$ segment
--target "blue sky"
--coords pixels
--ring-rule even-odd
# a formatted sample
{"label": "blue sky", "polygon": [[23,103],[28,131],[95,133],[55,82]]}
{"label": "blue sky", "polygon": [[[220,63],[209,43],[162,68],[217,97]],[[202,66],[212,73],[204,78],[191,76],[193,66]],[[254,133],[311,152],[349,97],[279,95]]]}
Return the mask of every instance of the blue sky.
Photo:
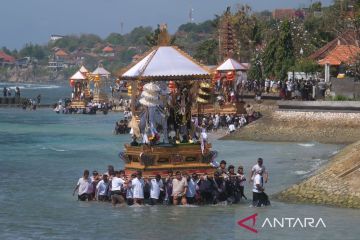
{"label": "blue sky", "polygon": [[[131,31],[134,27],[142,25],[147,26],[155,26],[159,23],[167,23],[171,33],[175,31],[179,25],[187,22],[189,18],[189,9],[194,8],[193,17],[196,23],[213,18],[214,14],[219,14],[225,10],[227,6],[232,6],[234,9],[237,4],[248,4],[256,11],[267,10],[271,10],[275,8],[281,8],[305,6],[309,5],[311,0],[203,0],[93,0],[1,0],[0,9],[0,46],[6,46],[10,48],[21,48],[24,44],[29,42],[42,44],[47,42],[51,34],[60,34],[64,35],[69,34],[94,33],[104,37],[113,32],[121,32],[121,22],[123,22],[123,33]],[[324,5],[328,5],[333,0],[322,0]]]}

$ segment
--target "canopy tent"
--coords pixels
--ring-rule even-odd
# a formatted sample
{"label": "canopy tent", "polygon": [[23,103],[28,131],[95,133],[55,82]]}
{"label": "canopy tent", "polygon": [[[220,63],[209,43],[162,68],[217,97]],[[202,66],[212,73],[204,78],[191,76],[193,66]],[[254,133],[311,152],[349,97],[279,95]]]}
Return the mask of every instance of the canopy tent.
{"label": "canopy tent", "polygon": [[84,80],[87,78],[79,71],[78,70],[75,74],[70,77],[71,80]]}
{"label": "canopy tent", "polygon": [[208,79],[210,78],[210,74],[209,70],[199,64],[191,57],[179,49],[175,47],[171,46],[158,46],[150,51],[136,63],[125,72],[121,77],[126,80],[133,80],[137,79],[146,80],[195,80]]}
{"label": "canopy tent", "polygon": [[235,60],[231,58],[225,60],[220,66],[215,69],[218,71],[235,71],[248,70],[248,64],[246,63],[240,63]]}
{"label": "canopy tent", "polygon": [[104,68],[100,66],[96,68],[92,73],[94,75],[106,76],[107,78],[110,74],[110,72],[109,72]]}
{"label": "canopy tent", "polygon": [[79,70],[80,72],[85,74],[88,73],[89,73],[88,68],[87,70],[83,64]]}

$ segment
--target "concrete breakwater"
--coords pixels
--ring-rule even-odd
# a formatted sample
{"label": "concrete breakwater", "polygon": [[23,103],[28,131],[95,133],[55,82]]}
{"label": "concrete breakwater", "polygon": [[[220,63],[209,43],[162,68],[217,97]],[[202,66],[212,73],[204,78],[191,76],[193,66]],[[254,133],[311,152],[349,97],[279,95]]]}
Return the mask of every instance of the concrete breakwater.
{"label": "concrete breakwater", "polygon": [[360,208],[360,141],[357,142],[346,147],[333,157],[327,165],[318,170],[316,174],[308,179],[285,190],[275,195],[275,198],[283,201],[330,205],[333,206],[353,208]]}
{"label": "concrete breakwater", "polygon": [[306,142],[313,141],[322,143],[341,144],[349,144],[360,140],[360,113],[338,112],[320,112],[298,111],[281,111],[278,110],[266,115],[261,119],[252,124],[250,124],[234,134],[225,137],[222,139],[234,139],[260,141],[296,142]]}

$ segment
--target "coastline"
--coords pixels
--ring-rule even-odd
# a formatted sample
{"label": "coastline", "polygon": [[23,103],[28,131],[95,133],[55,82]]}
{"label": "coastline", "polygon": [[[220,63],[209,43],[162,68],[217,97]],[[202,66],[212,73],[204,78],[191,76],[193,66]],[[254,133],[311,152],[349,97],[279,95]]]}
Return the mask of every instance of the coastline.
{"label": "coastline", "polygon": [[234,133],[223,137],[222,140],[241,140],[283,142],[317,142],[327,144],[350,144],[360,140],[360,113],[345,113],[293,111],[282,111],[276,110],[270,113],[264,113],[262,118],[248,125]]}
{"label": "coastline", "polygon": [[338,207],[352,208],[356,208],[360,209],[360,187],[359,174],[358,174],[360,167],[360,141],[359,141],[344,148],[340,152],[330,159],[329,163],[322,167],[312,176],[307,179],[284,190],[274,195],[275,198],[281,201],[293,203],[305,203],[326,205]]}
{"label": "coastline", "polygon": [[278,200],[293,203],[299,203],[316,204],[347,208],[360,208],[360,176],[358,173],[360,170],[360,112],[321,112],[306,110],[296,110],[284,111],[274,108],[273,111],[263,111],[263,117],[255,122],[251,123],[233,134],[225,136],[220,140],[240,140],[268,142],[317,142],[325,144],[342,144],[347,145],[341,151],[331,158],[327,164],[316,171],[311,177],[272,196]]}

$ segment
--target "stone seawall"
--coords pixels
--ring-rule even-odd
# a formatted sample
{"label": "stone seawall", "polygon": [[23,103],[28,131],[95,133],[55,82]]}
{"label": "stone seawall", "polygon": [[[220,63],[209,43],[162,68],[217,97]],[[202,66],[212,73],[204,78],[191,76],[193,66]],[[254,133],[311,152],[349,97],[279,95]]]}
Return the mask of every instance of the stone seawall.
{"label": "stone seawall", "polygon": [[319,112],[297,111],[274,111],[273,113],[267,114],[261,119],[243,128],[239,131],[231,135],[225,137],[222,139],[233,139],[257,141],[299,142],[306,142],[313,141],[322,143],[341,144],[349,144],[360,140],[360,113]]}
{"label": "stone seawall", "polygon": [[327,165],[318,170],[317,174],[304,181],[289,188],[275,195],[275,198],[283,201],[292,202],[297,202],[328,205],[341,207],[356,208],[360,208],[360,141],[357,142],[346,147],[333,157]]}

